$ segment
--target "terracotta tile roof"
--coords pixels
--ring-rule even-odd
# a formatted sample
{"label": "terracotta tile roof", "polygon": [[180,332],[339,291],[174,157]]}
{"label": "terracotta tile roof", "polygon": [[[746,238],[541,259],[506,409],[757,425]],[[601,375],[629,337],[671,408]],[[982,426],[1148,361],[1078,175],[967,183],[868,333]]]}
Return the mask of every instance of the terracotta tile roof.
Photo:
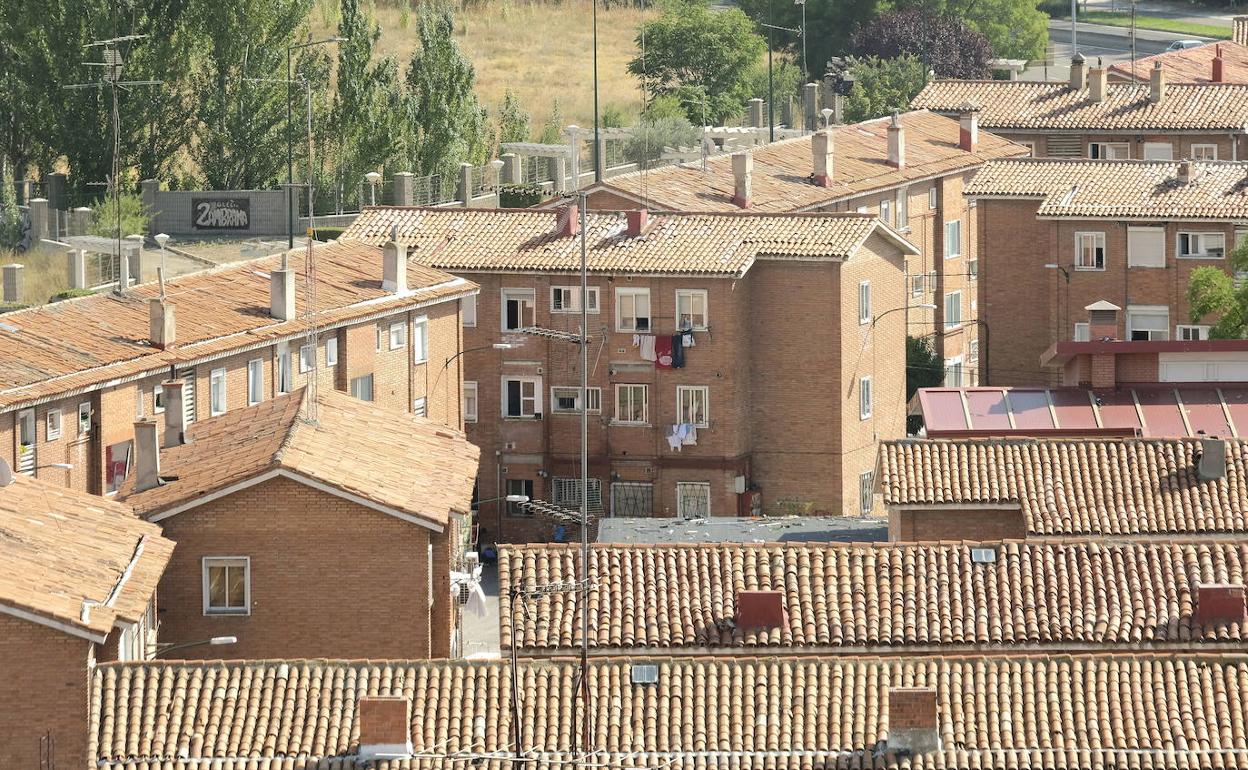
{"label": "terracotta tile roof", "polygon": [[929,83],[912,101],[910,107],[954,114],[968,101],[981,107],[980,126],[989,129],[1025,129],[1041,131],[1241,131],[1248,108],[1248,85],[1226,84],[1169,84],[1161,101],[1155,104],[1149,101],[1150,88],[1147,84],[1109,83],[1102,102],[1091,101],[1088,89],[1074,90],[1063,82],[973,80],[939,80]]}
{"label": "terracotta tile roof", "polygon": [[462,433],[413,415],[385,409],[331,389],[320,389],[315,424],[306,419],[310,396],[302,389],[294,393],[193,423],[187,431],[188,443],[161,452],[161,476],[177,479],[143,492],[133,493],[133,477],[122,491],[122,498],[141,515],[149,518],[194,504],[197,499],[275,470],[310,479],[366,501],[444,527],[451,512],[467,513],[477,469],[479,451]]}
{"label": "terracotta tile roof", "polygon": [[160,528],[136,518],[129,507],[107,499],[18,475],[11,484],[0,488],[0,605],[35,615],[46,622],[56,623],[86,635],[105,636],[119,619],[134,623],[143,615],[175,545],[160,535]]}
{"label": "terracotta tile roof", "polygon": [[1248,217],[1248,163],[1220,162],[1190,162],[1191,175],[1187,183],[1180,180],[1181,162],[1132,160],[1116,161],[1050,159],[1002,160],[985,165],[964,190],[965,195],[976,197],[1020,197],[1040,199],[1037,216],[1083,218],[1096,217],[1146,219],[1166,218],[1236,220]]}
{"label": "terracotta tile roof", "polygon": [[1005,440],[959,440],[902,440],[881,442],[877,474],[886,506],[926,505],[956,506],[1000,503],[1019,504],[1030,533],[1037,535],[1234,535],[1236,540],[1248,533],[1248,441],[1226,441],[1226,476],[1215,480],[1200,480],[1195,463],[1201,446],[1200,441],[1171,439]]}
{"label": "terracotta tile roof", "polygon": [[[900,115],[906,138],[906,166],[900,170],[887,164],[887,118],[837,127],[834,132],[834,159],[833,184],[827,188],[813,185],[812,140],[810,136],[778,141],[752,150],[753,164],[750,212],[787,212],[813,208],[878,190],[886,190],[908,182],[972,169],[990,159],[1023,155],[1026,148],[986,132],[980,132],[978,148],[973,154],[959,149],[959,121],[923,110]],[[704,172],[700,162],[669,166],[613,177],[602,184],[603,189],[619,191],[647,203],[651,209],[674,211],[741,211],[733,201],[734,179],[730,154],[709,157]]]}
{"label": "terracotta tile roof", "polygon": [[[712,658],[600,660],[590,662],[589,687],[595,736],[589,745],[599,766],[705,768],[935,768],[989,770],[1088,768],[1242,768],[1248,753],[1248,656],[1226,655],[929,658]],[[298,661],[106,664],[94,670],[91,741],[99,767],[160,770],[347,769],[382,767],[429,770],[473,767],[509,768],[512,746],[512,678],[506,661],[407,661],[403,662]],[[534,768],[567,767],[576,730],[575,662],[527,662],[518,665],[522,748]],[[359,759],[357,704],[361,695],[397,696],[411,699],[411,742],[417,757],[374,765]],[[889,750],[888,691],[897,688],[935,688],[940,751],[906,758]],[[658,683],[632,685],[629,664],[655,664]]]}
{"label": "terracotta tile roof", "polygon": [[[0,324],[0,409],[11,408],[38,399],[89,388],[119,378],[163,371],[173,365],[299,333],[307,326],[303,318],[285,323],[269,316],[270,271],[280,266],[280,257],[274,256],[181,277],[166,283],[168,298],[176,306],[178,345],[163,351],[149,345],[149,299],[160,294],[155,283],[134,287],[124,298],[105,293],[6,314]],[[475,284],[417,264],[408,267],[409,294],[397,295],[381,290],[381,250],[357,244],[326,244],[317,248],[317,301],[322,326],[475,292]],[[307,308],[303,252],[295,251],[290,261],[297,273],[297,309]]]}
{"label": "terracotta tile roof", "polygon": [[[1243,622],[1202,624],[1194,618],[1198,584],[1244,583],[1248,565],[1248,543],[1124,543],[1027,541],[998,544],[956,543],[891,544],[688,544],[649,546],[593,546],[590,555],[592,650],[621,652],[675,648],[768,648],[775,651],[880,652],[882,648],[1004,652],[1036,646],[1065,651],[1099,647],[1169,645],[1190,649],[1200,642],[1243,644],[1248,638]],[[579,546],[536,544],[502,547],[499,564],[500,617],[503,648],[509,649],[514,637],[525,652],[572,654],[580,649],[579,610],[574,595],[528,596],[511,608],[511,590],[580,579]],[[735,623],[738,591],[780,591],[786,611],[786,624],[776,629],[743,629]],[[992,548],[996,562],[976,564],[971,556],[973,548]]]}
{"label": "terracotta tile roof", "polygon": [[[883,232],[908,251],[914,248],[871,215],[851,213],[833,215],[675,214],[651,215],[643,237],[629,237],[626,232],[626,218],[623,214],[594,212],[587,215],[587,264],[593,272],[742,276],[757,258],[814,257],[841,260],[850,258],[873,232]],[[580,237],[560,235],[557,227],[563,211],[524,209],[505,210],[379,207],[366,209],[344,233],[343,238],[378,245],[388,241],[397,226],[399,242],[413,248],[413,259],[444,271],[563,271],[580,270]]]}
{"label": "terracotta tile roof", "polygon": [[1216,44],[1212,44],[1174,51],[1169,51],[1136,59],[1133,76],[1131,61],[1110,65],[1109,70],[1111,75],[1146,83],[1150,81],[1150,72],[1157,62],[1161,62],[1168,83],[1210,83],[1212,76],[1212,62],[1219,49],[1223,60],[1223,82],[1243,84],[1248,82],[1248,47],[1227,41]]}

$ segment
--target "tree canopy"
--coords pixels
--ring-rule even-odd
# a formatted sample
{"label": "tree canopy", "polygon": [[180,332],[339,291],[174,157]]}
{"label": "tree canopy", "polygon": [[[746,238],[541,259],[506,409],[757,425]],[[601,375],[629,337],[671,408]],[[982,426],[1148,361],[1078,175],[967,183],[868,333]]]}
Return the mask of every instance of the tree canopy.
{"label": "tree canopy", "polygon": [[1248,270],[1248,241],[1234,249],[1230,256],[1230,275],[1224,268],[1208,266],[1195,268],[1190,274],[1187,292],[1191,322],[1198,323],[1210,316],[1217,315],[1221,317],[1211,327],[1209,336],[1214,339],[1248,339],[1248,282],[1236,280],[1232,275]]}
{"label": "tree canopy", "polygon": [[916,56],[927,69],[935,71],[940,78],[983,78],[989,75],[989,61],[992,57],[992,48],[987,39],[958,18],[945,15],[937,15],[921,7],[885,13],[857,29],[853,38],[854,53],[859,57],[872,56],[890,60],[907,53]]}
{"label": "tree canopy", "polygon": [[897,10],[920,10],[932,15],[962,19],[971,28],[986,38],[996,56],[1023,59],[1038,59],[1044,56],[1048,38],[1047,33],[1048,16],[1038,8],[1036,0],[893,0]]}
{"label": "tree canopy", "polygon": [[886,116],[895,111],[903,111],[926,83],[926,69],[921,61],[912,54],[904,54],[893,59],[882,59],[874,56],[861,59],[849,59],[849,70],[857,79],[844,101],[844,118],[848,123]]}
{"label": "tree canopy", "polygon": [[[859,26],[875,18],[881,4],[878,0],[854,0],[850,2],[811,2],[805,3],[806,49],[808,80],[818,81],[823,77],[828,59],[834,56],[840,56],[849,51],[852,32]],[[753,22],[795,29],[801,29],[803,5],[781,0],[740,0],[738,6]],[[794,55],[801,69],[802,36],[778,30],[772,30],[772,41],[777,50],[783,50]],[[759,27],[760,33],[767,33],[767,28]]]}

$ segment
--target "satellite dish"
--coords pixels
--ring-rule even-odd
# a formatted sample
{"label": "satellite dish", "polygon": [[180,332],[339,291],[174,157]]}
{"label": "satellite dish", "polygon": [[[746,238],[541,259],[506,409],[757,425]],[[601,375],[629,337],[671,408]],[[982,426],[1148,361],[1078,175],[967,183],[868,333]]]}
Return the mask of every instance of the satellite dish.
{"label": "satellite dish", "polygon": [[7,486],[13,482],[13,474],[11,468],[4,459],[0,458],[0,488]]}

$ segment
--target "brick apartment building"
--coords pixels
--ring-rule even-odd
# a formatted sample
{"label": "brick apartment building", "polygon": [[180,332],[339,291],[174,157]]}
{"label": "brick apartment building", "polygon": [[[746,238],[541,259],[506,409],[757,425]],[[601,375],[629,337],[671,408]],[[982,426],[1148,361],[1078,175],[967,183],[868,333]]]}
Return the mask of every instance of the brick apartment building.
{"label": "brick apartment building", "polygon": [[1026,148],[979,129],[979,112],[968,109],[951,118],[920,110],[825,130],[808,136],[778,141],[742,154],[711,156],[702,163],[694,162],[621,175],[590,188],[589,205],[597,209],[647,208],[653,211],[849,212],[872,213],[897,230],[920,250],[906,260],[907,329],[914,336],[931,335],[936,352],[946,360],[949,384],[973,384],[980,336],[976,322],[977,227],[974,203],[961,196],[963,187],[985,161],[1023,155]]}
{"label": "brick apartment building", "polygon": [[159,528],[136,518],[128,507],[53,483],[0,471],[0,668],[5,696],[0,705],[0,768],[84,768],[89,766],[88,730],[91,670],[99,662],[149,658],[155,647],[156,587],[175,544],[161,536]]}
{"label": "brick apartment building", "polygon": [[307,388],[184,427],[177,416],[182,387],[167,381],[166,448],[160,451],[154,420],[136,424],[136,472],[122,489],[121,498],[141,516],[158,525],[179,544],[160,584],[162,640],[175,644],[223,635],[238,637],[232,646],[185,649],[183,657],[279,658],[354,657],[362,658],[447,657],[456,631],[450,573],[463,546],[458,537],[467,523],[479,452],[460,433],[422,417],[372,404],[326,387],[314,396]]}
{"label": "brick apartment building", "polygon": [[1089,67],[1079,54],[1072,61],[1069,82],[970,80],[939,80],[929,83],[912,101],[910,107],[954,115],[970,104],[981,106],[980,127],[1028,147],[1034,157],[1065,157],[1109,160],[1128,159],[1165,160],[1248,160],[1244,115],[1248,113],[1248,83],[1168,83],[1169,73],[1155,61],[1145,84],[1110,82],[1106,67]]}
{"label": "brick apartment building", "polygon": [[1221,82],[1243,84],[1248,83],[1248,16],[1234,17],[1232,40],[1165,52],[1137,59],[1133,62],[1120,62],[1109,66],[1109,82],[1148,82],[1157,63],[1161,64],[1167,80],[1173,83],[1196,83]]}
{"label": "brick apartment building", "polygon": [[1041,356],[1055,341],[1092,339],[1087,308],[1101,302],[1118,311],[1096,337],[1130,340],[1206,340],[1212,319],[1190,320],[1187,290],[1192,270],[1206,265],[1231,270],[1228,255],[1244,236],[1243,223],[1248,216],[1248,164],[1228,163],[1017,159],[986,164],[965,192],[978,201],[982,261],[979,284],[981,315],[991,334],[981,366],[993,385],[1032,385],[1061,383],[1060,373],[1041,364]]}
{"label": "brick apartment building", "polygon": [[[459,361],[441,365],[459,351],[461,302],[471,299],[478,289],[471,283],[423,266],[384,260],[383,250],[358,244],[316,247],[317,344],[313,355],[307,316],[309,298],[303,252],[292,252],[288,268],[275,256],[184,276],[166,283],[163,302],[157,284],[138,285],[121,294],[99,294],[6,314],[0,320],[0,456],[18,471],[97,494],[115,493],[129,474],[133,457],[134,422],[163,412],[162,383],[171,378],[183,381],[187,423],[265,401],[301,387],[316,370],[322,388],[346,391],[394,410],[423,412],[432,420],[456,429],[462,426]],[[71,464],[69,471],[52,464]]]}
{"label": "brick apartment building", "polygon": [[[641,209],[624,214],[590,213],[586,230],[590,300],[589,442],[591,508],[617,516],[733,516],[758,510],[855,514],[871,509],[870,485],[877,440],[904,432],[904,314],[884,312],[906,306],[901,265],[916,249],[871,215],[699,214],[651,215]],[[579,346],[522,332],[527,327],[579,332],[579,219],[565,211],[373,208],[365,211],[343,237],[383,244],[393,232],[416,261],[470,278],[482,287],[476,307],[465,316],[466,428],[470,440],[482,448],[478,493],[487,540],[547,541],[555,534],[553,521],[526,517],[520,507],[499,502],[508,495],[522,495],[579,507]],[[684,367],[665,365],[674,337],[680,339]]]}

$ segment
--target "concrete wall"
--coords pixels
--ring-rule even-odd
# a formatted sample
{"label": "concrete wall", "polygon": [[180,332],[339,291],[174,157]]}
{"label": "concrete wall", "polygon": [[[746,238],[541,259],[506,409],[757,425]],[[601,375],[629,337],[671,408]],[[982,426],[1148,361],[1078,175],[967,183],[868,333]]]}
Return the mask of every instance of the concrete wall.
{"label": "concrete wall", "polygon": [[[166,233],[177,237],[219,235],[230,235],[247,237],[284,235],[288,232],[287,213],[287,194],[285,190],[199,191],[162,191],[157,189],[158,183],[147,179],[142,185],[143,203],[152,213],[149,225],[151,234]],[[195,210],[196,201],[228,201],[246,201],[248,205],[248,222],[245,228],[216,227],[204,222],[204,212]],[[294,227],[299,228],[297,220]]]}

